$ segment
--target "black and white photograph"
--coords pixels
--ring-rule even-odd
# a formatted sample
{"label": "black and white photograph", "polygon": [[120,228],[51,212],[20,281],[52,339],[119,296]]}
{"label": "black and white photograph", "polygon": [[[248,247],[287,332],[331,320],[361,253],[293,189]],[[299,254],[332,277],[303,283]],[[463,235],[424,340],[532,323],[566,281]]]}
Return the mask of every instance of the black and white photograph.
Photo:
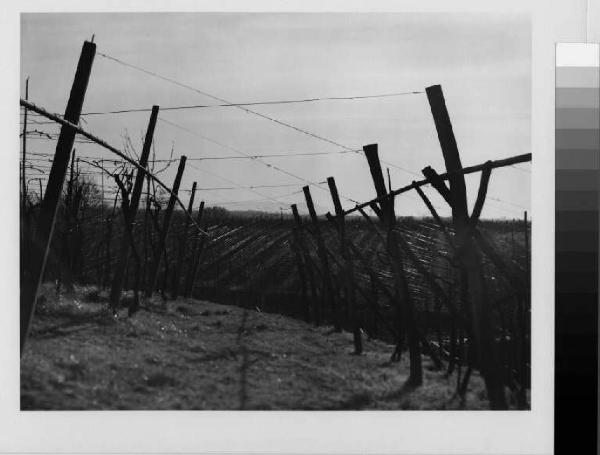
{"label": "black and white photograph", "polygon": [[20,410],[71,410],[440,411],[531,410],[532,384],[531,326],[532,132],[532,22],[528,13],[448,12],[23,12],[20,16],[19,172],[20,298]]}

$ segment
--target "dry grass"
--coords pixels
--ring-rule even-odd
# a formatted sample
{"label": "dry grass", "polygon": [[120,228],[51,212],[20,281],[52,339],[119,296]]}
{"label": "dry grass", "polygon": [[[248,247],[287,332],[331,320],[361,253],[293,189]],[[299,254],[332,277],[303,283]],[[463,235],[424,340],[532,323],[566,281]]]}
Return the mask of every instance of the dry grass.
{"label": "dry grass", "polygon": [[[287,317],[195,300],[178,300],[140,312],[129,320],[123,315],[115,320],[106,310],[105,295],[92,289],[78,289],[57,299],[48,288],[48,297],[40,306],[21,364],[21,409],[318,409],[341,410],[374,409],[458,409],[461,403],[454,397],[455,379],[447,379],[425,358],[424,385],[414,390],[402,389],[408,373],[406,358],[399,363],[388,363],[393,347],[379,341],[366,341],[364,355],[352,356],[352,338],[350,333],[331,333],[331,327],[315,327]],[[465,405],[465,409],[488,409],[481,377],[473,375]]]}

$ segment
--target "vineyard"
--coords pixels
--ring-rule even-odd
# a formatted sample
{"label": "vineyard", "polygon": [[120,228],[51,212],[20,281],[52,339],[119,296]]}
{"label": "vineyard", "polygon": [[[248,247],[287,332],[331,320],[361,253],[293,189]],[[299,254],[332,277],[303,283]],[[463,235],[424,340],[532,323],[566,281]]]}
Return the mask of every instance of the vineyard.
{"label": "vineyard", "polygon": [[[95,397],[91,408],[116,409],[363,409],[530,409],[530,222],[525,211],[521,220],[481,220],[489,183],[494,170],[532,161],[528,153],[463,168],[441,86],[435,85],[425,89],[446,169],[437,171],[423,162],[422,176],[405,186],[393,190],[389,175],[386,182],[377,144],[365,145],[361,151],[342,146],[344,153],[361,154],[374,186],[373,199],[363,202],[350,200],[339,191],[334,177],[289,189],[306,205],[306,214],[295,203],[279,214],[206,207],[201,186],[180,187],[192,158],[155,159],[153,137],[160,108],[154,105],[139,154],[131,140],[119,149],[87,130],[81,121],[85,95],[96,52],[96,43],[85,41],[64,115],[54,114],[22,97],[21,316],[22,408],[60,408],[65,381],[78,384],[77,398],[61,407],[86,409],[85,397]],[[143,355],[154,373],[144,373],[144,395],[97,394],[86,380],[103,372],[92,373],[91,360],[113,363],[119,379],[134,385],[140,376],[132,374]],[[241,360],[239,387],[225,404],[201,393],[232,374],[215,372],[200,378],[203,367],[186,354],[190,350],[210,358]],[[276,364],[278,376],[299,377],[285,385],[289,394],[268,403],[269,390],[256,381],[250,390],[247,374],[272,349],[271,356],[301,357],[303,364]],[[27,140],[40,134],[28,130],[28,116],[35,118],[33,125],[49,122],[61,126],[54,151],[27,153]],[[352,379],[350,389],[337,395],[314,389],[327,369]],[[424,217],[402,216],[394,202],[409,194],[417,197],[430,214]],[[472,211],[468,210],[465,176],[473,174],[481,177]],[[111,157],[99,159],[76,152],[78,141],[110,151]],[[318,214],[311,191],[328,191],[333,211]],[[64,353],[73,352],[62,368],[70,374],[56,374],[44,359]],[[424,189],[434,190],[451,210],[451,217],[443,217]],[[146,402],[151,388],[160,387],[164,402]],[[164,170],[177,164],[174,182],[164,182]],[[52,374],[60,378],[58,389],[39,378]],[[312,379],[301,375],[317,362],[321,369]],[[401,384],[378,379],[401,371]],[[180,396],[181,382],[199,389]],[[170,364],[180,373],[168,374],[156,366]],[[286,123],[284,125],[321,140],[331,141]],[[241,341],[248,334],[261,335],[247,345]],[[264,115],[240,105],[249,114]],[[377,384],[364,389],[360,381]],[[110,355],[98,351],[104,344]],[[426,398],[435,389],[435,399]],[[82,366],[86,355],[90,366]]]}

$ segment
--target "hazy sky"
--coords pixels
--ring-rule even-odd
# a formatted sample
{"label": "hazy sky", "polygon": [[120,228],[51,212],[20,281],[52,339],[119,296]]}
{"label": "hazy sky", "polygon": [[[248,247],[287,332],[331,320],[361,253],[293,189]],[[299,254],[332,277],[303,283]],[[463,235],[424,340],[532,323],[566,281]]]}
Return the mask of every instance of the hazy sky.
{"label": "hazy sky", "polygon": [[[95,35],[97,51],[232,102],[247,102],[354,96],[419,91],[432,84],[442,85],[464,166],[530,152],[531,56],[530,22],[527,16],[479,14],[369,14],[363,13],[297,14],[236,13],[56,14],[22,14],[21,79],[30,78],[30,100],[52,111],[63,114],[83,41]],[[374,99],[252,106],[251,109],[354,149],[376,142],[382,159],[417,174],[428,164],[443,173],[443,160],[425,93]],[[343,149],[233,107],[164,111],[158,116],[183,128],[159,120],[155,135],[157,158],[168,158],[173,146],[175,157],[184,154],[190,158],[232,156],[239,151],[250,154],[335,152]],[[277,210],[296,202],[305,213],[301,189],[305,182],[256,161],[241,159],[190,161],[185,173],[182,188],[189,189],[195,179],[201,188],[241,186],[291,184],[287,187],[257,189],[260,195],[247,190],[203,190],[195,196],[212,204],[223,202],[227,208]],[[215,105],[216,100],[96,55],[83,112],[202,104]],[[374,197],[374,189],[364,155],[351,153],[262,159],[267,163],[317,184],[334,175],[340,194],[361,202]],[[484,217],[520,217],[530,203],[530,164],[493,171]],[[123,144],[123,135],[128,132],[138,150],[149,118],[149,112],[88,116],[84,127],[120,148]],[[416,194],[397,197],[398,215],[422,215],[428,212]],[[318,212],[333,210],[328,192],[311,188]],[[392,187],[402,186],[420,177],[391,167]],[[76,144],[80,155],[109,158],[111,153],[95,145]],[[35,152],[53,152],[53,141],[30,140],[28,149]],[[470,206],[474,203],[479,174],[468,179]],[[441,198],[427,191],[443,214],[450,214]],[[173,181],[176,165],[162,176],[168,183]],[[32,125],[30,129],[58,131],[54,126]],[[262,200],[264,194],[280,201]],[[354,205],[343,199],[345,207]]]}

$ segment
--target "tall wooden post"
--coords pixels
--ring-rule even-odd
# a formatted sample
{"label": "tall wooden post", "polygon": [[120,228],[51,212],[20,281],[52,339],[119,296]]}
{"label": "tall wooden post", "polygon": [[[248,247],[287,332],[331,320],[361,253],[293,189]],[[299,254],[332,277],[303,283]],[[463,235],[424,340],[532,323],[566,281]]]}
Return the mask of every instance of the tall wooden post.
{"label": "tall wooden post", "polygon": [[[386,247],[394,273],[396,292],[401,299],[397,304],[398,329],[405,328],[407,335],[409,348],[410,368],[409,385],[416,386],[422,384],[423,373],[422,368],[421,348],[413,304],[404,270],[403,261],[398,242],[398,234],[396,230],[396,218],[393,198],[387,198],[380,203],[380,218],[387,230]],[[379,158],[377,143],[363,147],[364,152],[367,159],[377,196],[382,197],[388,195]]]}
{"label": "tall wooden post", "polygon": [[333,315],[333,323],[336,331],[341,331],[341,320],[339,306],[335,297],[335,293],[328,259],[327,252],[311,195],[309,186],[304,186],[303,190],[311,219],[317,244],[317,250],[323,269],[324,288],[326,297]]}
{"label": "tall wooden post", "polygon": [[192,216],[192,210],[197,186],[197,182],[194,181],[192,186],[191,193],[187,210],[187,215],[185,217],[183,233],[179,241],[179,249],[173,276],[172,291],[172,298],[177,299],[179,292],[180,274],[186,254],[186,248],[190,219]]}
{"label": "tall wooden post", "polygon": [[[464,239],[464,245],[458,246],[465,252],[461,256],[461,260],[464,270],[463,275],[467,280],[467,289],[473,322],[473,335],[475,339],[476,355],[485,382],[490,402],[491,409],[505,409],[507,405],[500,371],[498,367],[498,360],[491,316],[482,268],[482,261],[481,254],[469,235],[469,216],[467,206],[467,196],[464,175],[458,172],[451,175],[448,180],[453,222],[458,238]],[[462,166],[458,149],[441,86],[435,85],[425,89],[426,91],[443,155],[447,172],[451,173],[462,170]]]}
{"label": "tall wooden post", "polygon": [[171,197],[170,198],[165,213],[162,227],[159,236],[159,240],[157,249],[155,252],[155,258],[151,268],[149,281],[146,290],[146,297],[150,298],[156,286],[161,260],[165,248],[167,235],[169,230],[170,223],[176,202],[176,197],[178,193],[187,158],[186,156],[182,156],[179,163],[178,171],[173,185]]}
{"label": "tall wooden post", "polygon": [[[131,231],[133,237],[135,219],[137,214],[145,177],[148,160],[159,110],[159,106],[154,105],[152,109],[139,163],[142,168],[138,168],[129,204],[128,216],[125,220],[124,232]],[[122,239],[119,254],[111,287],[110,298],[110,303],[113,310],[117,308],[120,300],[125,274],[132,246],[128,236],[124,235]]]}
{"label": "tall wooden post", "polygon": [[334,177],[329,177],[327,181],[332,198],[336,215],[336,222],[340,228],[338,229],[341,247],[341,253],[344,266],[343,280],[344,284],[346,298],[346,302],[350,319],[351,328],[353,332],[353,338],[355,354],[362,354],[362,339],[356,299],[356,294],[353,262],[351,257],[346,239],[346,227],[344,214]]}
{"label": "tall wooden post", "polygon": [[[184,295],[187,298],[192,296],[194,283],[196,276],[204,243],[205,234],[198,230],[196,234],[193,251],[191,259],[185,286]],[[201,201],[196,220],[197,225],[200,226],[202,219],[205,203],[204,201]]]}
{"label": "tall wooden post", "polygon": [[[35,245],[32,252],[31,269],[31,274],[25,277],[21,284],[21,305],[20,326],[21,336],[20,345],[22,354],[30,325],[35,309],[36,298],[43,278],[49,249],[53,233],[58,205],[68,165],[70,152],[73,147],[76,132],[70,127],[62,126],[57,143],[55,154],[46,187],[46,191],[41,205],[37,228],[35,235]],[[86,41],[83,45],[74,80],[65,112],[64,119],[74,124],[78,124],[88,84],[96,49],[96,44]]]}

